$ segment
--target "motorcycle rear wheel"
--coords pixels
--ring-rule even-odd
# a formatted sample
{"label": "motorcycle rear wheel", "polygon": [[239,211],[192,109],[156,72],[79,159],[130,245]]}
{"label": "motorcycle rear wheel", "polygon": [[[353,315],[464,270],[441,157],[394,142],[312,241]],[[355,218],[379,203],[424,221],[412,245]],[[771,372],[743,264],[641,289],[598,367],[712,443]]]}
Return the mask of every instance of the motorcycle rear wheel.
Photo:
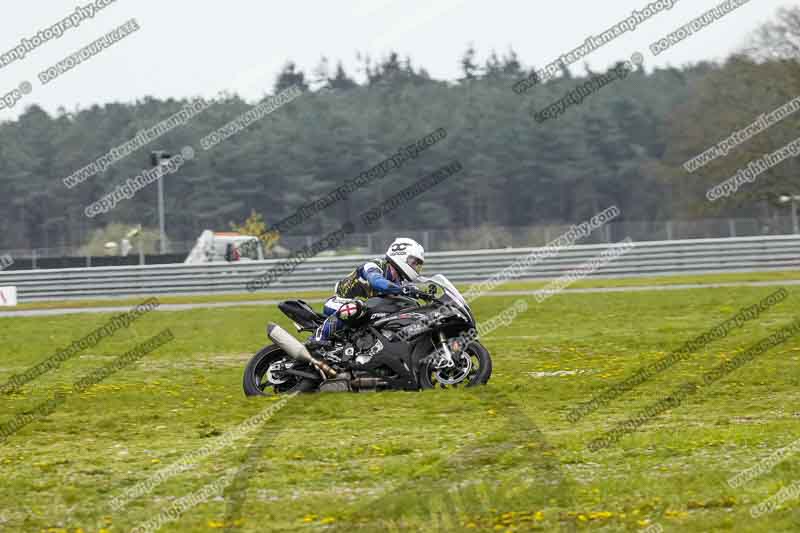
{"label": "motorcycle rear wheel", "polygon": [[487,349],[478,342],[472,341],[465,350],[470,357],[471,367],[468,375],[460,382],[453,384],[448,384],[442,383],[438,377],[442,371],[435,368],[432,361],[422,365],[420,371],[420,384],[423,389],[436,388],[434,387],[447,388],[469,387],[486,384],[491,376],[492,370],[492,363],[490,355]]}
{"label": "motorcycle rear wheel", "polygon": [[260,350],[257,354],[252,357],[245,369],[243,377],[243,388],[246,396],[268,396],[270,387],[273,394],[289,394],[295,392],[309,392],[316,389],[317,383],[313,380],[296,376],[289,376],[285,382],[280,384],[273,384],[267,379],[266,375],[270,365],[282,359],[289,359],[288,355],[278,345],[268,345]]}

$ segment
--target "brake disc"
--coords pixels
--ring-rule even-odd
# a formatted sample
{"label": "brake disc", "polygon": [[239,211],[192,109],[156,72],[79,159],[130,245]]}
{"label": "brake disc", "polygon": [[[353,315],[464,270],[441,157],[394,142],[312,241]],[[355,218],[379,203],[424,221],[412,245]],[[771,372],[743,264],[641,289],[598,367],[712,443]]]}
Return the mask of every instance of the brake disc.
{"label": "brake disc", "polygon": [[[468,377],[472,367],[472,359],[466,352],[462,352],[457,356],[457,360],[465,361],[464,362],[463,366],[456,364],[455,366],[437,370],[435,373],[437,380],[444,385],[452,385],[457,384],[463,381]],[[453,374],[453,377],[446,377],[447,374]]]}

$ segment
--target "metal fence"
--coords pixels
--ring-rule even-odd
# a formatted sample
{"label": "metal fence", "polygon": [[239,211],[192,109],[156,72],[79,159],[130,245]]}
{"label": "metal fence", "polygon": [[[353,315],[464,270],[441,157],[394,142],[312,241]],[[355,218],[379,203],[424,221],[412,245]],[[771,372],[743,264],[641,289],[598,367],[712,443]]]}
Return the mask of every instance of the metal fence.
{"label": "metal fence", "polygon": [[[157,265],[16,271],[0,272],[0,286],[16,286],[20,303],[50,300],[115,297],[145,295],[237,293],[245,292],[247,281],[274,268],[285,260],[195,265]],[[618,277],[800,269],[800,235],[717,239],[704,239],[640,242],[626,253],[594,272],[593,276]],[[442,273],[455,282],[479,282],[537,252],[542,248],[508,248],[504,249],[427,253],[426,274]],[[370,256],[366,255],[316,257],[300,264],[290,273],[278,279],[262,292],[302,290],[333,290],[333,284]],[[515,272],[519,279],[557,278],[597,257],[608,248],[607,244],[582,244],[559,250],[557,255],[538,262],[528,261]]]}
{"label": "metal fence", "polygon": [[[390,230],[349,234],[340,247],[339,255],[380,253],[398,235],[415,238],[429,251],[455,251],[467,249],[494,249],[510,247],[526,247],[543,246],[567,230],[570,224],[551,224],[532,226],[500,226],[486,225],[472,228],[413,230]],[[728,218],[675,221],[626,221],[609,223],[582,241],[587,244],[612,242],[628,237],[638,242],[648,241],[738,237],[792,234],[792,223],[790,215],[766,219],[744,218]],[[2,250],[16,259],[28,261],[32,268],[49,268],[43,259],[70,257],[79,257],[81,266],[102,266],[106,255],[94,255],[79,247],[59,247],[13,250]],[[316,241],[321,235],[282,235],[280,245],[287,250],[298,250]],[[186,257],[196,242],[192,241],[169,241],[168,248],[170,255]],[[150,264],[157,261],[153,258],[141,256],[135,246],[131,251],[128,263]]]}

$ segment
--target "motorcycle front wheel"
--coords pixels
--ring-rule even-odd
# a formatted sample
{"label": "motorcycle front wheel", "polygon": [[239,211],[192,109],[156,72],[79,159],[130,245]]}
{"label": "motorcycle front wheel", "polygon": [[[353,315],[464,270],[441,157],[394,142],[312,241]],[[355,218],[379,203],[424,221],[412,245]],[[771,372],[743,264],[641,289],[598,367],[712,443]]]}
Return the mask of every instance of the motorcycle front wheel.
{"label": "motorcycle front wheel", "polygon": [[486,384],[491,376],[492,368],[492,362],[488,350],[478,342],[473,341],[459,354],[454,356],[456,366],[447,368],[436,368],[434,362],[430,361],[422,365],[420,369],[420,384],[423,389],[438,387],[442,388],[457,387],[469,387]]}
{"label": "motorcycle front wheel", "polygon": [[270,345],[263,348],[255,355],[251,359],[245,369],[243,379],[243,388],[246,396],[268,396],[270,392],[274,394],[289,394],[295,392],[309,392],[317,388],[316,381],[310,379],[292,375],[285,375],[273,374],[271,369],[274,365],[283,361],[292,362],[291,358],[277,345]]}

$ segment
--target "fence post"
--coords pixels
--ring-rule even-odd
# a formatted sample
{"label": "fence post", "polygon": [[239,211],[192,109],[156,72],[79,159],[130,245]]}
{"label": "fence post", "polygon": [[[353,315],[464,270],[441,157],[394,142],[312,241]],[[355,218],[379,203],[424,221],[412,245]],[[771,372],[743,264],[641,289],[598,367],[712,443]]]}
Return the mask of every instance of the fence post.
{"label": "fence post", "polygon": [[32,259],[32,269],[35,270],[37,269],[37,260],[36,249],[32,249],[31,257]]}
{"label": "fence post", "polygon": [[736,236],[735,220],[733,219],[728,219],[729,232],[729,236],[732,237],[736,237],[737,235]]}
{"label": "fence post", "polygon": [[673,221],[669,220],[666,223],[666,228],[667,240],[673,240],[673,233],[672,222]]}

